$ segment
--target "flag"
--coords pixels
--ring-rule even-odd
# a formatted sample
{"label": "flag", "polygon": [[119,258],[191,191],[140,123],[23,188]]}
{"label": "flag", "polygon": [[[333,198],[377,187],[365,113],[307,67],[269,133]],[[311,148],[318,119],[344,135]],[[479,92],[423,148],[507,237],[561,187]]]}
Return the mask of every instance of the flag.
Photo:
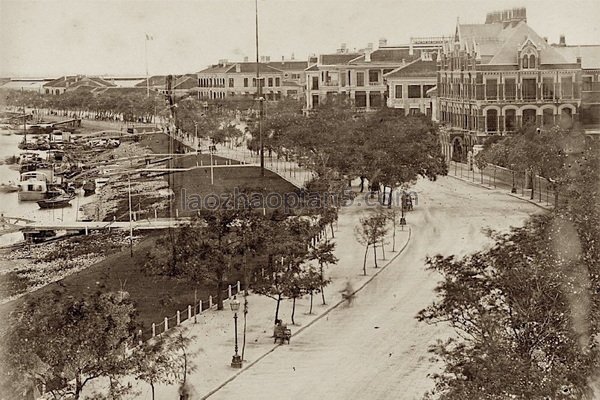
{"label": "flag", "polygon": [[148,34],[145,34],[146,38],[146,40],[153,40],[153,36]]}

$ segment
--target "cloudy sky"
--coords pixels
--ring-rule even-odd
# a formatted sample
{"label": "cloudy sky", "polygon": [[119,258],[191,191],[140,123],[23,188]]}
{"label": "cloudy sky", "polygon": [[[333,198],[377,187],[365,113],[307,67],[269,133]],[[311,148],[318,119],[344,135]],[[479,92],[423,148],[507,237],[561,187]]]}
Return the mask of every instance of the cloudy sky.
{"label": "cloudy sky", "polygon": [[[254,36],[254,0],[0,0],[0,76],[55,76],[78,73],[83,74],[145,76],[145,33],[155,38],[147,43],[149,73],[154,74],[195,72],[220,59],[242,60],[244,56],[255,59]],[[306,59],[309,54],[333,51],[344,41],[351,48],[363,48],[369,42],[376,44],[380,38],[388,38],[388,44],[406,43],[411,36],[446,35],[453,33],[457,17],[464,23],[483,23],[486,12],[520,6],[526,6],[529,24],[542,36],[548,36],[550,42],[558,42],[559,34],[564,33],[568,44],[585,44],[600,43],[600,0],[458,0],[258,0],[260,32],[260,52],[273,60],[288,59],[293,53],[297,59]]]}

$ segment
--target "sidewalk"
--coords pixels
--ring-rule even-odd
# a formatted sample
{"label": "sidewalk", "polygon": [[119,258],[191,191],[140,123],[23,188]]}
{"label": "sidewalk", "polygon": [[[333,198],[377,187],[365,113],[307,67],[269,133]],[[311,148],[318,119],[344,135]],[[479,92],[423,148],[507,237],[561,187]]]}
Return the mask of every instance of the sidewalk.
{"label": "sidewalk", "polygon": [[[213,393],[226,383],[276,349],[280,345],[274,345],[272,335],[276,302],[264,296],[252,294],[248,298],[249,306],[246,345],[243,370],[231,368],[230,364],[234,350],[233,315],[226,301],[224,311],[206,311],[199,315],[197,325],[191,320],[183,322],[182,326],[189,328],[188,334],[194,338],[188,349],[188,354],[193,354],[192,358],[197,370],[187,376],[193,390],[192,399],[204,398]],[[279,315],[292,331],[291,343],[285,346],[294,346],[296,336],[342,303],[340,292],[349,280],[358,292],[389,264],[394,258],[400,254],[410,239],[410,227],[405,227],[403,231],[398,227],[396,234],[396,252],[392,253],[391,232],[387,239],[386,250],[386,260],[382,260],[381,249],[378,249],[378,269],[374,269],[371,250],[367,259],[367,276],[362,276],[362,265],[364,248],[357,243],[354,236],[354,227],[367,208],[356,205],[341,209],[338,225],[335,232],[336,249],[335,253],[339,260],[338,264],[326,268],[326,276],[332,279],[332,283],[324,289],[327,305],[322,305],[321,294],[315,294],[313,300],[313,314],[308,314],[311,299],[308,295],[296,300],[295,325],[291,323],[292,300],[281,301]],[[178,385],[163,386],[156,385],[156,399],[176,399],[178,394]],[[136,399],[150,399],[150,387],[147,383],[133,381],[134,387],[140,392]],[[240,354],[242,349],[243,313],[240,309],[238,323],[238,335]]]}
{"label": "sidewalk", "polygon": [[466,164],[451,161],[448,171],[448,176],[458,179],[470,184],[490,190],[497,189],[504,192],[508,195],[531,203],[543,209],[550,210],[554,208],[554,192],[550,190],[547,185],[543,186],[540,181],[536,186],[534,194],[534,200],[530,199],[531,195],[531,189],[524,189],[522,179],[515,180],[516,193],[510,193],[513,186],[512,179],[512,172],[501,167],[488,168],[481,173],[476,167],[469,171]]}

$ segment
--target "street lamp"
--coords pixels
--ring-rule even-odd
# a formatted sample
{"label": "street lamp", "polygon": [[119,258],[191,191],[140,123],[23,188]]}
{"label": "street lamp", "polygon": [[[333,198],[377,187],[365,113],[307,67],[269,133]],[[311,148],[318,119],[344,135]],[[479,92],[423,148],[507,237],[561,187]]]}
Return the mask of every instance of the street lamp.
{"label": "street lamp", "polygon": [[512,184],[511,193],[515,194],[517,191],[515,184],[515,177],[514,164],[511,164],[512,180]]}
{"label": "street lamp", "polygon": [[234,313],[234,317],[235,337],[235,353],[232,358],[231,367],[234,368],[242,368],[242,360],[240,355],[238,355],[237,322],[237,312],[240,306],[240,302],[236,299],[235,295],[234,298],[230,301],[230,305],[231,309]]}

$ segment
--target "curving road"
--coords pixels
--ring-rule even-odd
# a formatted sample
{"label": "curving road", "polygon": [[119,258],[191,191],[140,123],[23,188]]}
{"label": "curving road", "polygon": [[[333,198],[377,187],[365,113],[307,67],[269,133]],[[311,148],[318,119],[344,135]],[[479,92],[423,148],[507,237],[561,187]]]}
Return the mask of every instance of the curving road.
{"label": "curving road", "polygon": [[503,230],[512,225],[521,225],[527,216],[540,210],[531,204],[508,196],[503,192],[486,190],[449,177],[434,182],[420,181],[414,189],[419,193],[419,205],[406,217],[413,228],[413,237],[406,250],[363,290],[353,306],[337,308],[316,324],[293,338],[291,345],[280,347],[211,396],[210,399],[267,399],[271,398],[292,399],[418,399],[434,385],[427,375],[440,369],[430,361],[429,347],[437,339],[447,337],[451,332],[446,326],[430,326],[419,322],[414,318],[418,311],[430,304],[434,297],[433,290],[440,276],[424,269],[424,256],[438,254],[464,254],[484,247],[489,241],[481,230],[487,227]]}

